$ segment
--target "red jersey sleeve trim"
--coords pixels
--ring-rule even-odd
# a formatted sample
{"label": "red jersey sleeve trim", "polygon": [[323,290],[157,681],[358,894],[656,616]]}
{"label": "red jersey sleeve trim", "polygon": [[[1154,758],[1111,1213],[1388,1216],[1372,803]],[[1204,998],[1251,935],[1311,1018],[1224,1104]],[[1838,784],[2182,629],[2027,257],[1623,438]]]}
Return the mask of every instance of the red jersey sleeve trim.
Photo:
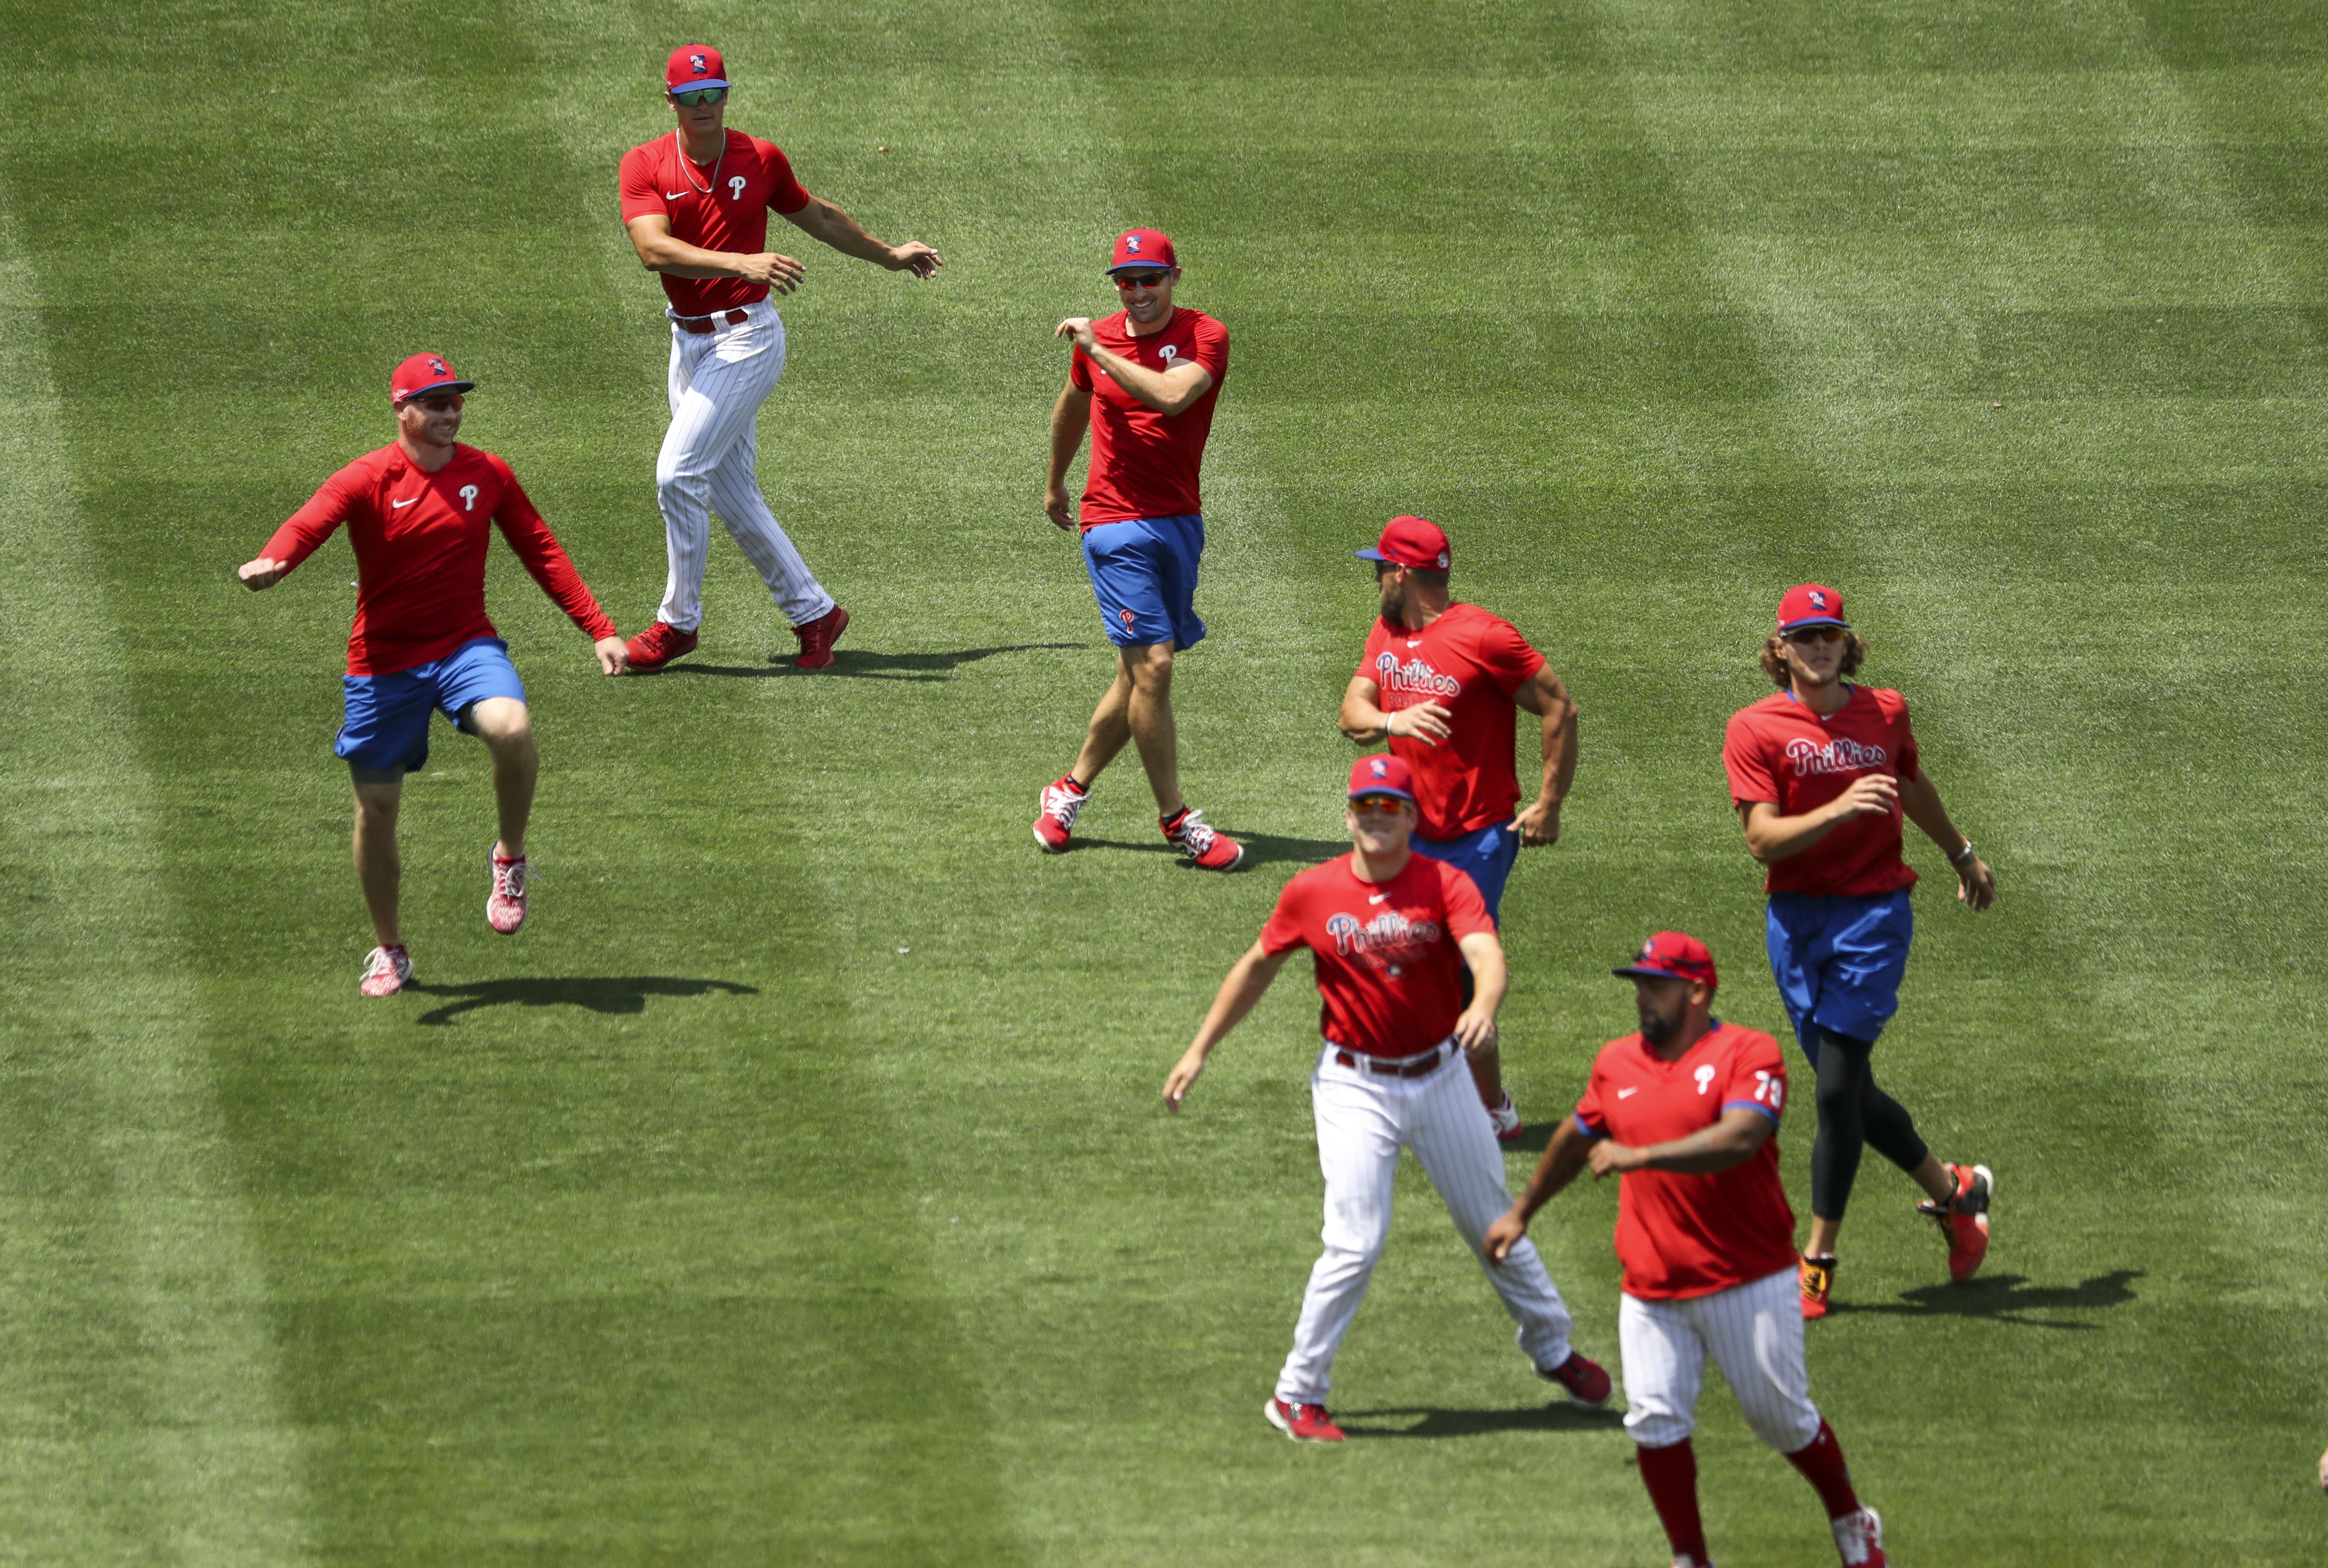
{"label": "red jersey sleeve trim", "polygon": [[1192,334],[1192,346],[1197,362],[1209,373],[1217,386],[1225,376],[1229,359],[1229,334],[1225,325],[1216,318],[1199,313]]}

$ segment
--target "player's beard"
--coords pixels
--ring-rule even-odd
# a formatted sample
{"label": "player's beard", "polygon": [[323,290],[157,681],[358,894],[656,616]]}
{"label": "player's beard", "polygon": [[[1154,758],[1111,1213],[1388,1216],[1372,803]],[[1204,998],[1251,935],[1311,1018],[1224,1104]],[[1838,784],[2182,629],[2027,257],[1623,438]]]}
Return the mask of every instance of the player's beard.
{"label": "player's beard", "polygon": [[1638,1013],[1641,1034],[1645,1041],[1653,1046],[1661,1048],[1667,1044],[1678,1032],[1682,1020],[1645,1009]]}
{"label": "player's beard", "polygon": [[1380,611],[1384,623],[1394,629],[1403,627],[1404,591],[1403,584],[1394,586],[1386,583],[1381,590]]}

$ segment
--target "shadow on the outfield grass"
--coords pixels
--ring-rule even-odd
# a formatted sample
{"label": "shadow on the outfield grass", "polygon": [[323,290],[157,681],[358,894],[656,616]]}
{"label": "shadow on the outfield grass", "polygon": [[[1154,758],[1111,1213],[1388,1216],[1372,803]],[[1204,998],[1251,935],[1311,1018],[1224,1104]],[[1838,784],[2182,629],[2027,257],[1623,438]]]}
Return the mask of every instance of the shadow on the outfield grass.
{"label": "shadow on the outfield grass", "polygon": [[724,981],[659,976],[626,977],[542,977],[512,978],[449,985],[407,984],[406,991],[461,999],[422,1014],[416,1022],[423,1025],[444,1026],[464,1013],[497,1006],[579,1006],[605,1015],[643,1013],[650,996],[690,997],[718,992],[739,995],[758,994],[756,987]]}
{"label": "shadow on the outfield grass", "polygon": [[[1294,863],[1305,865],[1320,863],[1349,849],[1349,842],[1247,834],[1232,831],[1228,835],[1245,848],[1244,857],[1237,868],[1240,873],[1258,865],[1278,863]],[[1075,839],[1071,850],[1104,849],[1146,854],[1177,854],[1177,850],[1159,836],[1152,841],[1131,842],[1079,836]]]}
{"label": "shadow on the outfield grass", "polygon": [[1933,1284],[1903,1292],[1898,1302],[1833,1302],[1833,1312],[1922,1316],[1939,1315],[1982,1318],[2057,1330],[2090,1330],[2097,1325],[2084,1322],[2051,1321],[2022,1315],[2033,1311],[2117,1307],[2136,1299],[2129,1282],[2144,1276],[2142,1270],[2119,1270],[2089,1278],[2073,1286],[2034,1286],[2023,1276],[2007,1274],[1981,1275],[1967,1282]]}
{"label": "shadow on the outfield grass", "polygon": [[[996,656],[1016,652],[1076,649],[1097,646],[1081,642],[1056,642],[1037,644],[1009,645],[925,653],[892,654],[850,649],[836,649],[834,664],[827,669],[806,673],[830,677],[929,682],[944,680],[959,667]],[[675,662],[661,673],[688,673],[735,678],[761,678],[795,675],[795,656],[777,656],[766,666],[737,667]]]}
{"label": "shadow on the outfield grass", "polygon": [[[1335,1418],[1349,1438],[1456,1438],[1506,1432],[1582,1432],[1622,1428],[1623,1413],[1613,1409],[1586,1410],[1563,1402],[1549,1405],[1498,1409],[1446,1409],[1406,1407],[1338,1412]],[[1395,1420],[1399,1424],[1364,1424]]]}

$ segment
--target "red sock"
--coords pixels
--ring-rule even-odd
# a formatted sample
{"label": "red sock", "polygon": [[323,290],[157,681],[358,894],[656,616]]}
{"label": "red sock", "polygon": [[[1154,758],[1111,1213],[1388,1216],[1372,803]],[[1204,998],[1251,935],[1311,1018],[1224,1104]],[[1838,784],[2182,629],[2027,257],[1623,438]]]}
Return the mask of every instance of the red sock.
{"label": "red sock", "polygon": [[1822,1418],[1816,1437],[1801,1450],[1785,1456],[1816,1488],[1831,1518],[1856,1512],[1860,1508],[1839,1444],[1828,1424]]}
{"label": "red sock", "polygon": [[1695,1461],[1690,1440],[1662,1447],[1637,1447],[1639,1472],[1665,1529],[1675,1555],[1689,1554],[1694,1562],[1704,1564],[1708,1557],[1698,1506]]}

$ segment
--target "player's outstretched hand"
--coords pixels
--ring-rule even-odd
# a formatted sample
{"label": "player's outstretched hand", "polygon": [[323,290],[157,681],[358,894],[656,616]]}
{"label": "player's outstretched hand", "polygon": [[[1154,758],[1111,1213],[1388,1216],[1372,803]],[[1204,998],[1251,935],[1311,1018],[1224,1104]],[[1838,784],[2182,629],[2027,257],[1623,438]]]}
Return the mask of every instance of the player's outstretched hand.
{"label": "player's outstretched hand", "polygon": [[1432,746],[1450,735],[1451,709],[1434,702],[1398,710],[1386,715],[1385,735],[1421,739]]}
{"label": "player's outstretched hand", "polygon": [[1516,820],[1523,846],[1531,847],[1553,845],[1558,841],[1561,830],[1561,805],[1557,802],[1546,802],[1540,799],[1522,811]]}
{"label": "player's outstretched hand", "polygon": [[1995,889],[1993,871],[1976,854],[1969,867],[1959,871],[1958,898],[1975,911],[1986,910],[1995,901]]}
{"label": "player's outstretched hand", "polygon": [[740,269],[746,281],[767,285],[774,294],[787,294],[793,291],[804,278],[805,266],[796,259],[778,253],[761,253],[744,257]]}
{"label": "player's outstretched hand", "polygon": [[1519,1216],[1519,1209],[1516,1206],[1492,1223],[1482,1237],[1482,1254],[1491,1266],[1500,1266],[1507,1259],[1511,1250],[1525,1234],[1526,1221]]}
{"label": "player's outstretched hand", "polygon": [[248,588],[255,592],[268,588],[280,579],[285,570],[281,563],[261,556],[242,565],[238,570],[239,580]]}
{"label": "player's outstretched hand", "polygon": [[601,666],[602,673],[608,676],[621,676],[627,672],[627,657],[625,641],[618,635],[595,640],[594,650]]}
{"label": "player's outstretched hand", "polygon": [[1167,1111],[1177,1114],[1184,1098],[1204,1069],[1206,1061],[1206,1053],[1192,1045],[1170,1071],[1163,1090],[1163,1097]]}
{"label": "player's outstretched hand", "polygon": [[942,257],[931,247],[918,241],[908,241],[891,248],[885,265],[890,270],[910,271],[915,277],[925,279],[933,275],[943,264]]}
{"label": "player's outstretched hand", "polygon": [[1061,530],[1073,530],[1077,520],[1072,500],[1064,484],[1051,484],[1047,487],[1045,509],[1051,521]]}
{"label": "player's outstretched hand", "polygon": [[1096,343],[1090,318],[1076,316],[1064,319],[1055,330],[1055,337],[1072,337],[1075,344],[1088,354],[1095,349]]}

